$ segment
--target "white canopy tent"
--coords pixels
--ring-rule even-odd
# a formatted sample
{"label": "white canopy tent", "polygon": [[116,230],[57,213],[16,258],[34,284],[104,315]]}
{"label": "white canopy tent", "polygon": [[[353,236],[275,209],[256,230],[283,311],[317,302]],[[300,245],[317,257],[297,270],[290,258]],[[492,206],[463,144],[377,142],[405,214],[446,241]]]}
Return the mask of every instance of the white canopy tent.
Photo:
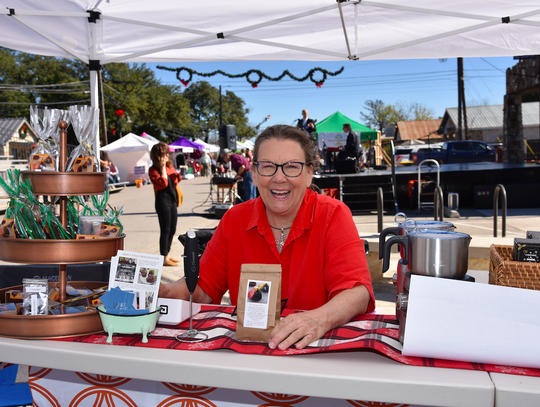
{"label": "white canopy tent", "polygon": [[540,4],[534,0],[409,0],[405,3],[394,0],[337,1],[333,0],[279,0],[265,1],[237,0],[230,2],[219,0],[206,0],[202,3],[177,0],[53,0],[0,0],[0,46],[36,54],[80,59],[90,66],[92,106],[98,107],[97,78],[101,65],[113,62],[149,62],[263,60],[364,60],[532,55],[540,54]]}
{"label": "white canopy tent", "polygon": [[[173,146],[169,145],[169,150],[170,152],[179,153],[193,153],[195,149],[190,147],[177,146]],[[176,153],[174,156],[176,157]]]}
{"label": "white canopy tent", "polygon": [[157,143],[148,139],[147,137],[141,137],[130,133],[100,149],[108,153],[111,160],[118,170],[121,181],[126,181],[134,184],[136,179],[148,179],[148,172],[150,160],[150,156],[149,152],[152,146]]}
{"label": "white canopy tent", "polygon": [[200,139],[195,139],[194,142],[203,146],[205,151],[212,153],[215,153],[220,151],[220,147],[216,145],[207,143]]}
{"label": "white canopy tent", "polygon": [[537,0],[409,0],[405,3],[394,0],[353,1],[319,0],[274,0],[270,2],[206,0],[202,3],[174,0],[158,0],[151,2],[140,0],[58,0],[47,2],[39,0],[0,0],[0,45],[31,53],[76,58],[88,63],[98,61],[102,64],[113,62],[147,62],[228,60],[346,60],[505,56],[540,53],[540,5]]}
{"label": "white canopy tent", "polygon": [[237,140],[236,145],[236,149],[239,150],[245,149],[250,147],[247,146],[247,145]]}

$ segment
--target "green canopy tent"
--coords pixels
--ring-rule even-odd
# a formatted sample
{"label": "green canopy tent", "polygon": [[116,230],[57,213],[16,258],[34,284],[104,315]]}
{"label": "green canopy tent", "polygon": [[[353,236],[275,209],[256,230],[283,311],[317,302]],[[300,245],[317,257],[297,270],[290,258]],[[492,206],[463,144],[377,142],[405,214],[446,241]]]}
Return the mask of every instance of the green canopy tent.
{"label": "green canopy tent", "polygon": [[378,139],[378,132],[349,118],[338,111],[330,116],[321,121],[316,124],[317,130],[315,134],[319,142],[319,147],[323,149],[323,140],[327,147],[340,147],[346,144],[346,137],[343,131],[343,124],[350,123],[352,131],[360,135],[360,141],[373,141]]}

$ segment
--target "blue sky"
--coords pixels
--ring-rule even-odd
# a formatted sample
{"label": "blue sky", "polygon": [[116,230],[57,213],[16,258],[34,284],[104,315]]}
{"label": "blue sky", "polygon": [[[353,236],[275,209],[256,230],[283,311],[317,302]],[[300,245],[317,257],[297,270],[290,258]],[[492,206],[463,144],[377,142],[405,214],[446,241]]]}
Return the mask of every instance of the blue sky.
{"label": "blue sky", "polygon": [[[304,82],[298,82],[288,78],[273,82],[263,79],[257,88],[252,88],[245,78],[231,79],[219,74],[209,79],[194,75],[192,81],[205,80],[217,87],[222,86],[222,91],[232,91],[244,100],[250,111],[248,116],[251,124],[256,125],[262,122],[268,114],[272,117],[260,127],[276,124],[291,124],[300,117],[302,109],[309,109],[309,116],[320,121],[338,111],[353,119],[362,123],[360,115],[366,100],[380,99],[386,104],[418,102],[433,110],[436,117],[442,117],[446,108],[457,106],[457,61],[454,57],[443,62],[436,59],[325,62],[293,61],[208,62],[147,64],[164,83],[180,84],[175,73],[154,68],[158,65],[174,68],[185,66],[198,72],[207,73],[220,69],[230,74],[239,74],[255,68],[273,77],[278,76],[287,69],[297,77],[303,77],[313,68],[319,67],[333,73],[344,67],[343,73],[334,77],[329,76],[322,87],[318,88],[309,79]],[[505,70],[518,62],[511,57],[492,58],[464,58],[465,93],[467,105],[502,104],[505,92]],[[184,71],[183,78],[188,79]]]}

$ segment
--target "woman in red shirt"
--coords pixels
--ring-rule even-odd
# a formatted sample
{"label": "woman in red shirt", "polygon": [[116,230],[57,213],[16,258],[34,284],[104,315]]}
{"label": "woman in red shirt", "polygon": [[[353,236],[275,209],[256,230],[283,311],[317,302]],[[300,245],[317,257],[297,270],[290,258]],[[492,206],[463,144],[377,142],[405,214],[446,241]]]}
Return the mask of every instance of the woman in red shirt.
{"label": "woman in red shirt", "polygon": [[[338,200],[318,194],[308,188],[312,183],[314,157],[313,144],[304,132],[291,126],[278,125],[267,128],[259,135],[255,143],[253,161],[253,181],[259,190],[259,197],[233,207],[226,212],[206,248],[200,261],[200,277],[193,298],[194,302],[219,304],[223,294],[228,288],[233,305],[237,303],[241,264],[280,264],[282,269],[281,298],[287,299],[287,308],[307,311],[289,315],[281,320],[271,333],[268,344],[270,348],[286,349],[291,346],[301,349],[320,338],[328,331],[349,321],[356,316],[374,310],[375,302],[364,249],[349,208]],[[160,297],[190,299],[184,278],[172,284],[163,284],[160,288]]]}
{"label": "woman in red shirt", "polygon": [[155,196],[155,207],[158,217],[160,228],[160,237],[159,242],[160,250],[160,254],[164,256],[164,266],[178,266],[179,260],[172,258],[169,254],[176,229],[178,213],[177,214],[178,199],[176,186],[182,178],[176,171],[169,157],[169,148],[167,144],[160,142],[152,147],[150,154],[153,164],[149,171],[149,176],[154,188]]}

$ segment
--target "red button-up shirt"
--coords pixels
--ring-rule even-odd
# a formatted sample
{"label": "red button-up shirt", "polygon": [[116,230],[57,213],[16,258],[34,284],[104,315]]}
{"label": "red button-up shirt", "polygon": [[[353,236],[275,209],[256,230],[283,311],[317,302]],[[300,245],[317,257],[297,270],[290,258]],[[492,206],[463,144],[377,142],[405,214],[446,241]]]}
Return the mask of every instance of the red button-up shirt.
{"label": "red button-up shirt", "polygon": [[214,235],[208,244],[201,259],[199,285],[212,299],[214,303],[219,304],[224,293],[229,290],[232,304],[236,305],[238,294],[241,264],[282,264],[282,282],[281,299],[288,299],[287,308],[301,310],[311,310],[323,305],[339,292],[363,284],[368,288],[371,298],[367,312],[373,312],[375,302],[364,248],[348,207],[338,200],[318,194],[308,189],[295,219],[286,242],[280,255],[277,250],[274,236],[267,220],[265,207],[261,198],[254,199],[233,207],[225,213]]}
{"label": "red button-up shirt", "polygon": [[[167,187],[168,185],[168,179],[163,177],[160,172],[155,166],[150,167],[148,172],[149,176],[154,188],[154,191],[158,191]],[[175,186],[179,183],[180,177],[175,168],[171,166],[166,166],[166,172],[169,178],[174,182]]]}

